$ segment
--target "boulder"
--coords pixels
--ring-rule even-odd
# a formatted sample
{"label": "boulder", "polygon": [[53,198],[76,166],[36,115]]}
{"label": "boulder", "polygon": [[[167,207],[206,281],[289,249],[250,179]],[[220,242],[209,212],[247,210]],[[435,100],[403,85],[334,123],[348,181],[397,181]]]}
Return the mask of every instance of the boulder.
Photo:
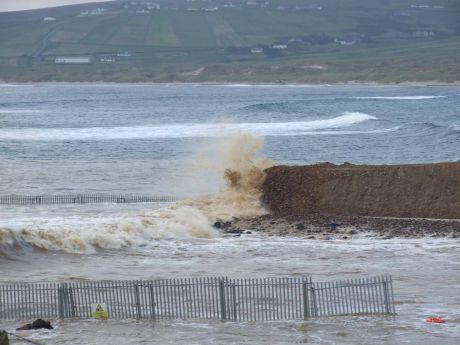
{"label": "boulder", "polygon": [[22,330],[26,330],[45,329],[53,329],[49,321],[45,321],[41,319],[38,319],[33,322],[33,323],[25,325],[16,329],[17,331]]}

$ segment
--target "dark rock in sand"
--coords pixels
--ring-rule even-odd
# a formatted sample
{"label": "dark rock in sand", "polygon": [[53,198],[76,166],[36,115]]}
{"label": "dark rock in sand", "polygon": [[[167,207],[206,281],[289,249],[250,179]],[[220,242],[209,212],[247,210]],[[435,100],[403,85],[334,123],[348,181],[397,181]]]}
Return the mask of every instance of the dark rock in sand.
{"label": "dark rock in sand", "polygon": [[357,233],[357,231],[355,230],[352,230],[348,231],[348,234],[351,235],[356,235]]}
{"label": "dark rock in sand", "polygon": [[252,232],[250,231],[246,231],[246,234],[252,234]]}
{"label": "dark rock in sand", "polygon": [[335,231],[337,228],[338,227],[341,225],[337,223],[331,223],[326,225],[328,227],[333,231]]}
{"label": "dark rock in sand", "polygon": [[0,345],[7,345],[11,344],[9,342],[8,333],[6,331],[2,330],[0,330]]}
{"label": "dark rock in sand", "polygon": [[225,222],[220,221],[216,221],[213,225],[215,228],[219,229],[223,229],[231,227],[232,223],[232,222],[229,221]]}
{"label": "dark rock in sand", "polygon": [[45,321],[41,319],[37,319],[31,324],[27,324],[23,326],[16,329],[17,331],[22,330],[26,330],[45,329],[53,329],[50,322],[49,321]]}
{"label": "dark rock in sand", "polygon": [[298,223],[296,226],[297,230],[305,230],[305,225],[301,223]]}
{"label": "dark rock in sand", "polygon": [[240,234],[244,233],[244,230],[243,230],[239,228],[235,229],[229,229],[225,230],[225,233],[232,234]]}

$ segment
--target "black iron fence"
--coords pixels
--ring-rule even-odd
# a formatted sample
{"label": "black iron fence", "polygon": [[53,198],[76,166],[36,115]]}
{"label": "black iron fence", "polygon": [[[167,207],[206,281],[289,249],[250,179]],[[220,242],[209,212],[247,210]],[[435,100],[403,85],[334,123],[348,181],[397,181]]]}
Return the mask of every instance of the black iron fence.
{"label": "black iron fence", "polygon": [[314,282],[309,278],[301,277],[289,278],[233,279],[214,277],[154,280],[148,281],[116,281],[22,284],[8,284],[0,285],[0,319],[69,318],[91,318],[95,305],[103,304],[110,319],[215,319],[241,321],[286,320],[305,319],[319,317],[373,314],[395,314],[392,278],[387,276],[369,278],[328,282]]}

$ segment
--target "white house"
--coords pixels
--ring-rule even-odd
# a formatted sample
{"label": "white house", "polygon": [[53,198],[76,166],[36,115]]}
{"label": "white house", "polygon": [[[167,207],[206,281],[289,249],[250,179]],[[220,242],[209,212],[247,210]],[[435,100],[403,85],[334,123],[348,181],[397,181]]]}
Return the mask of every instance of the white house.
{"label": "white house", "polygon": [[251,53],[254,54],[258,54],[263,53],[264,49],[263,51],[263,48],[259,47],[253,47],[255,48],[251,48]]}
{"label": "white house", "polygon": [[111,57],[101,57],[100,60],[100,62],[115,62],[115,58]]}
{"label": "white house", "polygon": [[274,49],[287,49],[287,45],[283,44],[278,44],[270,46]]}
{"label": "white house", "polygon": [[43,20],[46,21],[56,21],[56,18],[54,17],[44,17]]}
{"label": "white house", "polygon": [[68,57],[63,56],[61,57],[56,57],[55,59],[55,63],[58,64],[87,64],[91,62],[91,57],[85,56],[66,56]]}

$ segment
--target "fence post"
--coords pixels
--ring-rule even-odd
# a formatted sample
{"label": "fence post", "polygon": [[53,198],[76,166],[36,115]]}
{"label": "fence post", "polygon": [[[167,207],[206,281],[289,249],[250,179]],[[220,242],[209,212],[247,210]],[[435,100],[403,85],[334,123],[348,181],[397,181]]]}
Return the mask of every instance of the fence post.
{"label": "fence post", "polygon": [[63,288],[63,284],[60,284],[58,288],[58,310],[59,318],[63,319],[64,317],[64,303]]}
{"label": "fence post", "polygon": [[318,317],[318,313],[317,302],[315,289],[313,284],[312,282],[310,286],[310,290],[312,301],[312,309],[313,311],[312,316],[314,317]]}
{"label": "fence post", "polygon": [[304,319],[308,319],[310,316],[309,310],[308,295],[308,282],[307,280],[303,280],[302,285],[303,304],[303,313]]}
{"label": "fence post", "polygon": [[384,298],[385,312],[388,314],[390,314],[390,310],[389,299],[388,292],[387,281],[385,280],[383,280],[383,286]]}
{"label": "fence post", "polygon": [[71,286],[66,290],[68,291],[68,295],[70,304],[70,313],[71,317],[75,317],[76,315],[76,313],[75,308],[76,310],[74,299],[72,287]]}
{"label": "fence post", "polygon": [[221,320],[224,321],[227,319],[226,307],[225,288],[224,280],[221,278],[219,278],[219,292],[220,302],[221,316]]}
{"label": "fence post", "polygon": [[149,287],[150,302],[151,312],[151,319],[154,320],[156,319],[155,310],[155,304],[154,295],[153,286],[151,282],[148,287]]}
{"label": "fence post", "polygon": [[232,291],[233,309],[233,320],[236,321],[237,319],[237,310],[236,293],[236,289],[235,282],[233,282],[232,287]]}
{"label": "fence post", "polygon": [[139,286],[136,282],[134,285],[135,300],[137,313],[137,319],[141,319],[141,312],[140,299],[139,290]]}

